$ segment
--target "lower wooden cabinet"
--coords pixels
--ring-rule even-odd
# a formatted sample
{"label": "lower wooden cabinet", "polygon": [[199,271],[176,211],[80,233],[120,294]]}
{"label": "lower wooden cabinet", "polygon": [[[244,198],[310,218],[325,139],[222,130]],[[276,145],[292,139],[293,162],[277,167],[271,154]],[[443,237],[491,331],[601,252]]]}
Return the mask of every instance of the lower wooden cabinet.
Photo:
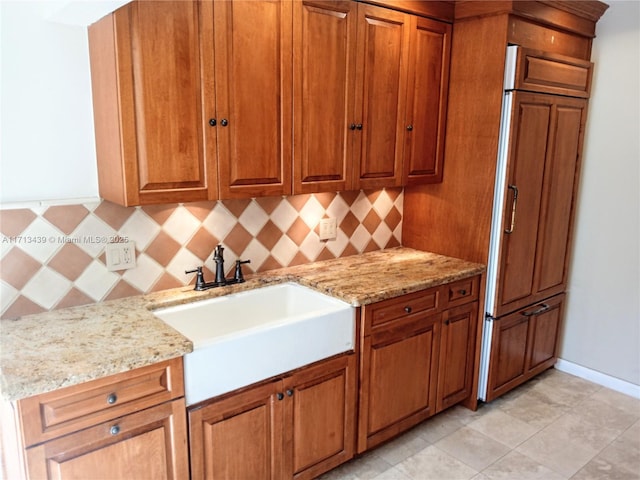
{"label": "lower wooden cabinet", "polygon": [[181,480],[189,477],[186,413],[184,394],[182,357],[166,361],[11,402],[2,403],[2,471],[11,479],[54,479],[61,480],[98,478],[138,480],[144,478]]}
{"label": "lower wooden cabinet", "polygon": [[137,480],[145,478],[179,480],[188,478],[185,411],[184,399],[179,399],[62,437],[28,449],[26,453],[29,479],[62,479],[100,478],[126,480]]}
{"label": "lower wooden cabinet", "polygon": [[492,346],[486,400],[490,401],[512,389],[554,365],[557,359],[557,355],[560,321],[562,317],[565,294],[560,294],[533,306],[527,309],[517,311],[511,314],[493,321]]}
{"label": "lower wooden cabinet", "polygon": [[362,312],[362,332],[359,411],[357,451],[361,453],[395,436],[440,411],[465,400],[473,394],[475,347],[477,339],[479,276],[365,306]]}
{"label": "lower wooden cabinet", "polygon": [[294,372],[289,376],[242,390],[191,408],[189,414],[192,479],[252,479],[313,478],[350,459],[354,455],[355,437],[356,376],[355,353],[326,360]]}

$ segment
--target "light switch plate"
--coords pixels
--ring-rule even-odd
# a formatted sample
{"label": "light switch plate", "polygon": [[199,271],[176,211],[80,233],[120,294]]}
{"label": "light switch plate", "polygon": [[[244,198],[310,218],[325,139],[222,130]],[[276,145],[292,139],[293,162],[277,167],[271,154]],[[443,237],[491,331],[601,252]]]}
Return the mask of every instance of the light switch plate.
{"label": "light switch plate", "polygon": [[336,239],[337,235],[337,223],[335,218],[325,218],[320,220],[319,227],[319,236],[320,240],[332,240]]}
{"label": "light switch plate", "polygon": [[105,248],[107,270],[112,271],[130,269],[136,267],[135,248],[135,243],[132,241],[128,242],[107,244]]}

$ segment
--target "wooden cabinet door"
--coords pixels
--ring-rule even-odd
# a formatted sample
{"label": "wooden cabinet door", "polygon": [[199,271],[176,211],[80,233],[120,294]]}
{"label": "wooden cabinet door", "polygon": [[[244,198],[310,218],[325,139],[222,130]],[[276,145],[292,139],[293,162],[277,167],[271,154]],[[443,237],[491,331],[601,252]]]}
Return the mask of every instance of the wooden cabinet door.
{"label": "wooden cabinet door", "polygon": [[406,113],[404,127],[405,139],[403,161],[404,174],[403,185],[411,185],[442,182],[447,104],[451,34],[452,25],[416,16],[411,16],[411,31]]}
{"label": "wooden cabinet door", "polygon": [[101,478],[125,479],[138,480],[142,478],[167,479],[181,480],[189,477],[187,440],[184,399],[179,399],[79,431],[39,445],[26,450],[29,478],[59,480],[85,478],[94,478],[98,473]]}
{"label": "wooden cabinet door", "polygon": [[292,135],[292,2],[286,0],[240,1],[213,2],[216,110],[218,159],[221,198],[291,194]]}
{"label": "wooden cabinet door", "polygon": [[285,458],[289,464],[286,468],[286,478],[311,479],[345,462],[353,457],[355,448],[356,382],[355,354],[339,357],[305,369],[284,380],[285,404],[286,411],[284,428],[286,445]]}
{"label": "wooden cabinet door", "polygon": [[434,414],[436,407],[436,397],[438,354],[440,335],[441,314],[426,316],[422,314],[412,314],[401,324],[364,338],[362,368],[358,440],[358,451],[361,452],[390,438]]}
{"label": "wooden cabinet door", "polygon": [[356,112],[354,124],[356,131],[356,150],[354,162],[356,188],[372,188],[400,186],[402,182],[402,160],[405,125],[405,112],[410,29],[409,22],[410,15],[380,7],[358,3],[358,66],[356,76]]}
{"label": "wooden cabinet door", "polygon": [[565,294],[561,294],[531,306],[524,310],[520,310],[502,318],[494,320],[489,374],[486,400],[490,401],[494,399],[554,365],[557,359],[557,353],[560,325],[562,317]]}
{"label": "wooden cabinet door", "polygon": [[507,178],[508,193],[505,197],[500,267],[498,274],[498,316],[564,291],[566,284],[569,245],[574,206],[574,198],[586,109],[586,100],[517,92],[513,104],[513,115]]}
{"label": "wooden cabinet door", "polygon": [[352,189],[352,150],[355,131],[349,128],[354,121],[354,89],[356,58],[356,2],[347,1],[297,0],[293,3],[294,15],[294,193],[308,193],[324,191],[343,191]]}
{"label": "wooden cabinet door", "polygon": [[475,302],[447,310],[443,314],[443,325],[441,331],[438,376],[438,385],[437,412],[445,409],[467,398],[472,393],[474,360],[477,320],[478,303]]}
{"label": "wooden cabinet door", "polygon": [[278,403],[276,395],[281,382],[278,381],[250,389],[189,411],[191,472],[191,479],[276,479],[281,478],[282,465],[276,460],[282,458],[282,444],[281,440],[282,410]]}
{"label": "wooden cabinet door", "polygon": [[217,198],[215,150],[205,152],[203,134],[203,94],[200,81],[201,46],[198,3],[179,1],[140,1],[127,5],[89,27],[89,37],[100,194],[104,198],[122,205],[186,202]]}

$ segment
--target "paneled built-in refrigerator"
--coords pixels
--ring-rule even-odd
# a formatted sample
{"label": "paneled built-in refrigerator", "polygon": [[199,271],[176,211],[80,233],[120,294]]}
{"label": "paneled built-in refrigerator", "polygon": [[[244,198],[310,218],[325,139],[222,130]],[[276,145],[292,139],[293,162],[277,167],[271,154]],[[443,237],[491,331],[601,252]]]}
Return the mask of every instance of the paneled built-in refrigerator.
{"label": "paneled built-in refrigerator", "polygon": [[[556,361],[565,292],[582,141],[591,71],[590,62],[577,62],[561,57],[545,58],[515,46],[508,46],[507,52],[503,103],[499,142],[485,304],[485,312],[478,395],[481,400],[490,401],[553,365]],[[566,87],[566,83],[586,86],[583,92]]]}

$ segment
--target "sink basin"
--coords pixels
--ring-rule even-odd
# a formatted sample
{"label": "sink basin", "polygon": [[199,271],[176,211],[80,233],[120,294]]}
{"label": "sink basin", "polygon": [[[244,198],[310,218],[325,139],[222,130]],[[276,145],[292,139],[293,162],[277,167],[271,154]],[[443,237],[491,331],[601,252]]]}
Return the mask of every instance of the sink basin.
{"label": "sink basin", "polygon": [[186,400],[188,406],[207,399],[337,354],[353,349],[355,336],[355,309],[347,303],[294,283],[285,283],[152,311],[156,316],[191,340],[195,350],[184,357]]}

